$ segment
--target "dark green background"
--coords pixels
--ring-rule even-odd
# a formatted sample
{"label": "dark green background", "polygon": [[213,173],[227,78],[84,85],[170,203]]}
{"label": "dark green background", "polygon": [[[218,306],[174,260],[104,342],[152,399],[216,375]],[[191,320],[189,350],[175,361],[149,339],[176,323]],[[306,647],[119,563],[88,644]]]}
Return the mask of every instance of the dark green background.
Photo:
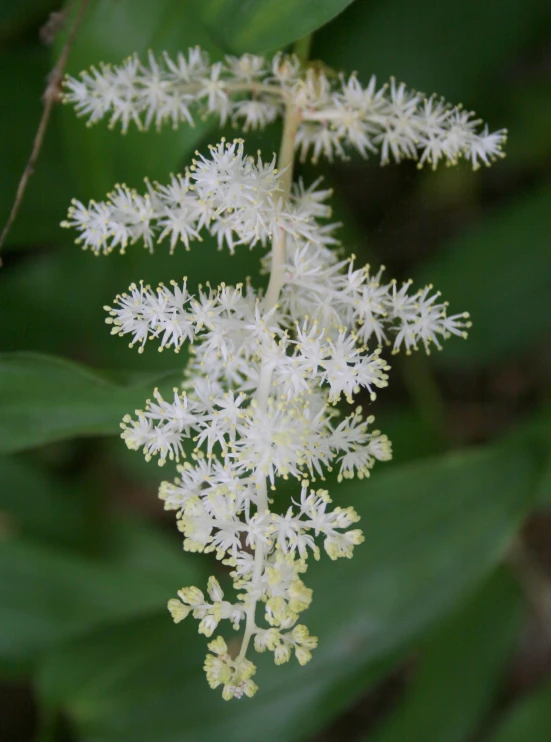
{"label": "dark green background", "polygon": [[[72,197],[101,199],[117,181],[140,187],[144,177],[162,180],[186,163],[192,151],[220,137],[212,121],[161,133],[119,135],[100,124],[90,130],[69,110],[56,108],[18,219],[5,246],[0,283],[0,657],[2,740],[109,742],[295,742],[349,740],[388,742],[545,742],[551,738],[549,635],[527,617],[546,595],[551,534],[550,391],[551,272],[551,13],[537,0],[418,0],[92,0],[68,64],[71,74],[100,61],[118,62],[133,51],[177,51],[200,43],[216,60],[226,53],[273,52],[314,31],[312,57],[332,67],[385,80],[392,75],[429,94],[436,92],[477,112],[493,129],[508,127],[507,159],[475,174],[466,167],[419,172],[409,164],[384,168],[357,158],[321,170],[335,190],[335,209],[346,250],[397,277],[435,283],[455,311],[470,310],[474,324],[467,343],[454,339],[436,356],[392,358],[391,385],[369,409],[394,443],[395,461],[378,467],[370,480],[331,486],[336,503],[357,507],[366,539],[352,561],[316,563],[306,575],[315,592],[306,621],[321,642],[309,666],[274,667],[269,657],[260,657],[256,698],[227,704],[207,687],[201,667],[206,645],[191,622],[174,627],[164,605],[182,584],[203,584],[215,564],[184,554],[170,519],[165,519],[155,493],[162,471],[126,450],[117,435],[120,417],[142,403],[156,384],[172,386],[181,358],[149,348],[140,356],[108,333],[102,307],[134,280],[238,281],[257,272],[258,251],[227,255],[206,241],[171,257],[162,245],[153,257],[137,245],[123,257],[96,258],[72,245],[72,236],[59,227]],[[24,0],[1,4],[0,220],[7,217],[41,112],[40,96],[63,39],[49,49],[40,44],[37,31],[57,5],[50,0]],[[278,126],[247,139],[251,150],[277,148]],[[527,636],[541,640],[537,668],[524,650]],[[521,539],[524,561],[513,560],[510,547]],[[318,172],[305,165],[300,172],[309,180]]]}

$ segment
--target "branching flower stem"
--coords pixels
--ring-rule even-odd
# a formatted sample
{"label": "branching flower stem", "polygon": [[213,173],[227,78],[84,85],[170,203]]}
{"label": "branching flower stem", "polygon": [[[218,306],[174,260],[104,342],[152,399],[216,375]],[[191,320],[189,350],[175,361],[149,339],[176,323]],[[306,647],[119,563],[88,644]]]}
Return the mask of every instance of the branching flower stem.
{"label": "branching flower stem", "polygon": [[[300,112],[290,103],[286,108],[281,146],[278,161],[278,170],[282,172],[281,185],[282,190],[281,197],[285,203],[289,200],[292,184],[296,135],[301,121]],[[276,305],[283,283],[283,266],[285,259],[285,233],[279,228],[274,234],[272,246],[272,265],[268,287],[264,303],[264,308],[267,313]]]}
{"label": "branching flower stem", "polygon": [[[282,191],[280,195],[284,202],[288,202],[292,187],[296,136],[301,120],[300,112],[292,104],[288,104],[285,110],[282,139],[278,160],[278,168],[282,175],[281,183]],[[284,271],[286,238],[284,230],[278,229],[274,231],[272,246],[272,262],[268,286],[264,302],[264,312],[269,312],[276,304],[284,283]],[[253,600],[247,609],[245,630],[237,662],[241,661],[245,656],[251,637],[255,634],[257,600]],[[264,362],[261,367],[260,377],[256,395],[256,402],[261,408],[266,406],[272,379],[272,367]],[[269,511],[267,488],[267,477],[260,475],[256,484],[258,503],[258,512],[263,513]],[[264,546],[259,540],[255,549],[253,573],[253,581],[260,581],[264,560]]]}
{"label": "branching flower stem", "polygon": [[[48,84],[42,97],[43,105],[43,112],[38,125],[29,159],[21,177],[18,185],[13,205],[6,223],[0,235],[0,251],[18,214],[29,180],[34,171],[42,146],[54,104],[60,100],[61,83],[64,75],[66,66],[80,26],[90,0],[82,0],[80,6],[58,59],[48,78]],[[2,262],[0,258],[0,267]]]}

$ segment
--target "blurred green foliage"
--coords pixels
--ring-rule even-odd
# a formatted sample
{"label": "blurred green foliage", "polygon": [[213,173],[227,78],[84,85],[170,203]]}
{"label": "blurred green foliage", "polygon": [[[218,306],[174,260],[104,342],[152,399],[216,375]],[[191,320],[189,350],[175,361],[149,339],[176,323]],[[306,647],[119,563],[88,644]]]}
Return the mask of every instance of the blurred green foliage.
{"label": "blurred green foliage", "polygon": [[375,742],[401,742],[406,739],[410,742],[458,742],[469,738],[483,713],[491,706],[495,686],[501,676],[512,651],[521,626],[522,610],[518,589],[507,575],[498,571],[485,583],[483,587],[461,612],[443,622],[429,637],[423,647],[423,661],[406,697],[386,723],[369,739]]}
{"label": "blurred green foliage", "polygon": [[510,712],[499,726],[495,735],[491,737],[491,742],[516,742],[523,739],[532,742],[545,742],[549,737],[549,731],[551,727],[551,684],[539,690],[530,697],[522,701]]}
{"label": "blurred green foliage", "polygon": [[29,353],[12,353],[0,358],[0,395],[0,403],[4,412],[0,426],[0,452],[5,453],[24,450],[41,444],[78,436],[110,434],[115,433],[126,410],[139,406],[152,386],[164,386],[160,382],[168,380],[168,390],[178,383],[181,372],[165,373],[160,377],[154,374],[131,374],[127,384],[119,383],[95,372],[60,358]]}
{"label": "blurred green foliage", "polygon": [[[159,281],[188,275],[191,284],[238,281],[257,272],[258,252],[244,252],[233,258],[206,242],[171,256],[162,246],[154,256],[138,247],[104,259],[80,252],[59,226],[71,198],[101,198],[118,181],[139,187],[143,178],[164,180],[214,136],[212,121],[161,133],[121,135],[101,125],[89,130],[67,109],[56,110],[18,219],[7,243],[0,283],[0,479],[0,676],[31,685],[39,709],[37,739],[56,741],[62,716],[79,742],[257,741],[306,742],[329,726],[328,739],[422,742],[546,742],[551,738],[550,689],[543,687],[503,712],[495,705],[526,614],[526,601],[504,566],[510,545],[535,509],[551,502],[549,376],[538,377],[529,400],[486,436],[453,429],[450,401],[473,407],[472,390],[516,363],[536,367],[551,330],[551,146],[547,31],[551,28],[549,8],[535,0],[453,2],[389,0],[189,0],[92,0],[69,62],[69,72],[150,50],[172,52],[199,44],[216,59],[227,53],[272,51],[315,31],[312,56],[338,69],[357,70],[361,79],[394,75],[430,94],[433,90],[476,110],[495,128],[510,128],[510,154],[490,171],[472,174],[463,169],[413,176],[407,168],[383,214],[459,215],[429,250],[403,250],[395,266],[435,285],[456,310],[469,309],[474,323],[468,343],[455,341],[428,363],[392,365],[397,395],[372,407],[379,427],[394,440],[395,462],[376,470],[371,480],[334,486],[333,496],[357,507],[367,539],[350,563],[315,563],[309,576],[316,597],[308,615],[321,644],[307,668],[260,663],[261,689],[255,699],[227,705],[205,685],[201,670],[204,648],[191,625],[173,626],[164,606],[180,585],[203,581],[208,564],[183,554],[176,535],[164,528],[154,490],[160,472],[126,451],[121,440],[90,440],[92,436],[116,435],[121,415],[141,405],[156,384],[171,386],[185,358],[148,351],[140,356],[107,332],[102,307],[134,280]],[[7,217],[40,114],[44,80],[64,40],[61,34],[50,51],[38,43],[37,28],[57,6],[48,0],[28,0],[0,8],[1,93],[7,113],[0,118],[0,219]],[[366,736],[360,723],[348,736],[332,725],[392,671],[406,667],[411,677],[390,710]],[[348,249],[393,266],[393,255],[384,253],[386,220],[336,201]],[[354,160],[324,173],[342,201],[346,179],[360,191],[380,170]],[[270,151],[279,134],[275,128],[260,145]]]}

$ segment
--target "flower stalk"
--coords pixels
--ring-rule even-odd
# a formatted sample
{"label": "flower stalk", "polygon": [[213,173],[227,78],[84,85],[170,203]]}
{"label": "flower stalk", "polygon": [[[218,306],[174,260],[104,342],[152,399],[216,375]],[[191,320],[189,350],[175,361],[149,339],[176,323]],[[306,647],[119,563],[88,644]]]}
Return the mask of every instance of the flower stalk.
{"label": "flower stalk", "polygon": [[[285,112],[282,139],[278,161],[278,168],[282,175],[280,196],[284,204],[288,202],[291,193],[294,164],[295,140],[301,118],[298,110],[291,104],[287,104]],[[284,272],[286,239],[285,234],[281,229],[275,229],[272,244],[272,260],[269,281],[263,304],[265,313],[275,308],[284,281]],[[255,620],[258,601],[254,600],[247,610],[245,630],[237,662],[241,661],[245,657],[250,640],[257,628]],[[265,409],[272,377],[272,369],[266,361],[262,361],[259,382],[256,395],[256,400],[261,409]],[[261,476],[256,483],[258,502],[258,512],[271,516],[267,492],[267,478]],[[264,558],[264,544],[258,543],[254,555],[253,582],[260,580]]]}
{"label": "flower stalk", "polygon": [[[198,153],[187,170],[164,184],[147,182],[144,194],[120,184],[104,201],[85,204],[75,200],[63,225],[78,230],[78,243],[97,254],[126,249],[140,241],[153,253],[156,242],[168,241],[171,252],[209,234],[221,249],[259,248],[264,251],[260,263],[270,274],[265,293],[248,284],[200,287],[192,293],[186,278],[153,288],[144,282],[133,284],[106,309],[112,334],[125,337],[142,352],[150,341],[177,352],[186,343],[192,352],[181,383],[166,400],[157,388],[144,407],[122,418],[122,436],[129,448],[142,451],[146,459],[177,463],[178,478],[161,483],[159,495],[166,509],[175,512],[185,551],[211,553],[232,570],[233,596],[230,600],[216,578],[210,576],[206,590],[184,586],[167,605],[176,624],[191,614],[199,621],[199,632],[210,638],[224,620],[244,633],[238,654],[232,657],[221,634],[209,641],[205,667],[208,682],[228,699],[255,695],[255,667],[247,653],[271,651],[276,665],[288,662],[293,654],[301,665],[309,661],[318,641],[298,619],[311,603],[312,593],[303,580],[310,555],[319,560],[322,547],[331,559],[350,558],[363,539],[354,507],[333,506],[324,478],[333,470],[339,479],[367,478],[376,462],[391,459],[391,442],[353,400],[362,388],[371,400],[389,384],[384,350],[431,350],[453,335],[465,338],[470,323],[466,312],[449,316],[447,304],[430,285],[420,289],[384,279],[384,270],[355,265],[355,257],[339,258],[337,224],[330,223],[329,189],[293,181],[294,158],[345,157],[348,150],[379,154],[382,162],[416,159],[419,165],[455,164],[463,156],[476,168],[499,157],[506,133],[481,130],[472,115],[435,97],[427,98],[392,80],[378,89],[374,77],[364,88],[354,76],[327,76],[322,69],[307,68],[295,55],[276,55],[271,62],[252,54],[211,64],[205,53],[196,48],[175,58],[150,56],[144,65],[134,55],[119,67],[103,66],[66,81],[65,99],[93,123],[107,116],[110,125],[137,126],[193,124],[193,114],[214,115],[246,130],[264,127],[282,115],[283,131],[279,158],[249,157],[242,139],[210,145],[208,153]],[[271,511],[268,493],[282,479],[295,481],[295,493],[285,512]],[[185,440],[195,443],[192,455],[186,456]]]}

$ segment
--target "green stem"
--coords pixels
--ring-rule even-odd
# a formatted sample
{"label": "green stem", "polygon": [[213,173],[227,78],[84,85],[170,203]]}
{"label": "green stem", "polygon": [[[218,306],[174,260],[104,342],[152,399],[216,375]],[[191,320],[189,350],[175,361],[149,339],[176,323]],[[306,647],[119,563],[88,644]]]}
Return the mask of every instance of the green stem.
{"label": "green stem", "polygon": [[299,59],[304,66],[309,58],[310,53],[313,40],[313,34],[308,34],[295,42],[293,47],[293,51]]}

